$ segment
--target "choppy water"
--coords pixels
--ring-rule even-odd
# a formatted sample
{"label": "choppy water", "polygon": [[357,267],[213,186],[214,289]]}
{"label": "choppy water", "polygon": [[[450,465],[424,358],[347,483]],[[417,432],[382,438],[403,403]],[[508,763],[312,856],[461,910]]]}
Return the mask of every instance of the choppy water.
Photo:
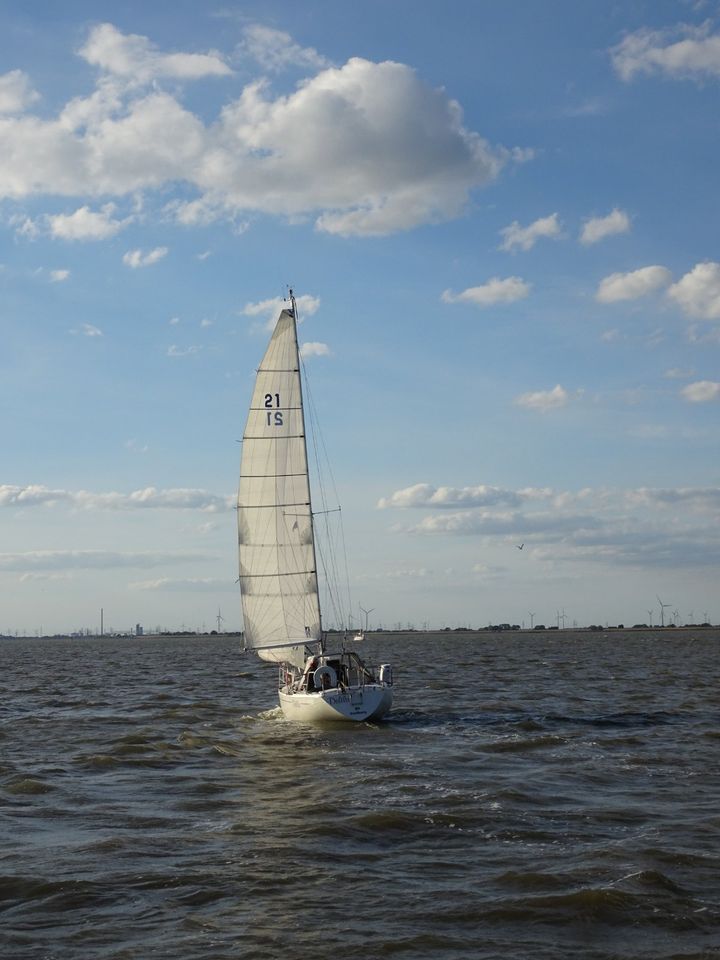
{"label": "choppy water", "polygon": [[229,640],[7,641],[0,643],[0,955],[7,960],[244,960],[248,958],[533,958],[605,960],[720,957],[720,698],[717,679],[720,634],[664,636],[416,637],[367,643],[396,664],[395,710],[384,724],[310,729],[287,724],[275,709],[274,668],[241,656]]}

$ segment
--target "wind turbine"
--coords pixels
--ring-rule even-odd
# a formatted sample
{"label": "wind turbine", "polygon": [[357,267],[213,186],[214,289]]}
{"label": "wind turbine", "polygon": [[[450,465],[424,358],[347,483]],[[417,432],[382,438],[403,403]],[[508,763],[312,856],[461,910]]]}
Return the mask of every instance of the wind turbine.
{"label": "wind turbine", "polygon": [[534,620],[535,612],[532,612],[528,611],[529,615],[531,619],[531,631],[534,627]]}
{"label": "wind turbine", "polygon": [[656,597],[660,606],[661,612],[661,627],[664,627],[664,609],[672,606],[672,603],[663,603],[657,594]]}
{"label": "wind turbine", "polygon": [[369,631],[368,630],[368,622],[369,614],[374,611],[375,608],[370,608],[368,611],[359,604],[358,605],[360,610],[365,616],[365,632]]}
{"label": "wind turbine", "polygon": [[217,632],[222,633],[221,626],[224,621],[224,618],[222,617],[220,608],[218,608],[218,613],[216,618],[217,626]]}
{"label": "wind turbine", "polygon": [[652,627],[652,623],[653,611],[652,609],[648,609],[647,612],[649,616],[649,622],[650,620],[649,626]]}

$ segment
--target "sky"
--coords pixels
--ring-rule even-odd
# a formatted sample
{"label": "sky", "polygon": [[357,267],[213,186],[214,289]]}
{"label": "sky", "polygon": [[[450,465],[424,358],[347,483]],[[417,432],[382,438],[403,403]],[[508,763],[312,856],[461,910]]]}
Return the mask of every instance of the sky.
{"label": "sky", "polygon": [[623,3],[568,0],[364,0],[135,3],[29,1],[0,9],[0,632],[32,635],[98,628],[103,608],[105,629],[240,629],[235,507],[242,432],[256,368],[289,285],[298,295],[303,358],[342,508],[355,625],[367,614],[369,627],[651,623],[665,622],[720,621],[720,364],[720,112],[720,3],[646,0]]}

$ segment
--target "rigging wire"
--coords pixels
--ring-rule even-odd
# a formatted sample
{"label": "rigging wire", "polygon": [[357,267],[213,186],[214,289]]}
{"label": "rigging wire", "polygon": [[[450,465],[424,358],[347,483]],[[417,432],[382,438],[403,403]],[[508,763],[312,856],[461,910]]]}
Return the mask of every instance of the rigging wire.
{"label": "rigging wire", "polygon": [[[323,479],[326,474],[329,478],[335,502],[339,504],[339,499],[336,482],[320,425],[306,370],[305,362],[300,358],[305,390],[306,403],[317,482],[323,511],[315,511],[316,517],[322,512],[327,554],[321,542],[317,543],[331,605],[338,626],[347,630],[347,613],[352,609],[351,604],[347,550],[341,508],[328,508],[328,495]],[[331,528],[330,513],[338,513],[338,532],[334,538]],[[345,596],[341,596],[343,583],[345,588]]]}

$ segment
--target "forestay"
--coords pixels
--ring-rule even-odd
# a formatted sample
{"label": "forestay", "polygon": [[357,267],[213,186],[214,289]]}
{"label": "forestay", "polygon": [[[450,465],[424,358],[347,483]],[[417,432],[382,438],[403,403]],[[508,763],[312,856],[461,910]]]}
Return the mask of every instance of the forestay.
{"label": "forestay", "polygon": [[310,499],[296,325],[293,312],[283,309],[260,366],[244,433],[238,499],[239,569],[246,647],[253,648],[266,660],[291,663],[302,668],[305,659],[304,644],[321,639],[321,627]]}

